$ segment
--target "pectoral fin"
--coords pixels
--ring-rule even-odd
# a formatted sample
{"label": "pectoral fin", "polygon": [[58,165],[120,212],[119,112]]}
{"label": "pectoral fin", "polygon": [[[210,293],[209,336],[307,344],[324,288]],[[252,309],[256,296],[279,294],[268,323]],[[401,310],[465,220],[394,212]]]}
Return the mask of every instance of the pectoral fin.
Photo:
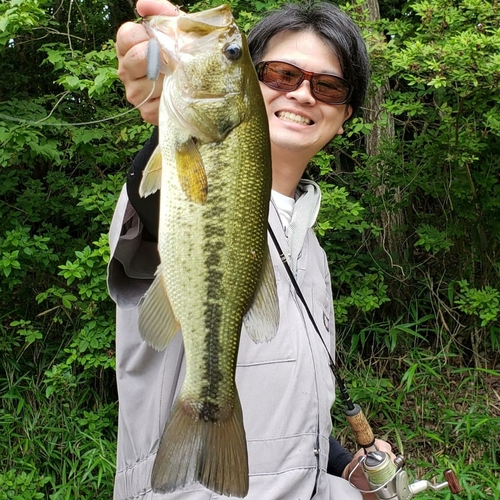
{"label": "pectoral fin", "polygon": [[161,188],[162,159],[161,149],[157,146],[150,158],[143,172],[142,180],[139,187],[139,195],[142,197],[146,197],[154,193]]}
{"label": "pectoral fin", "polygon": [[179,330],[180,326],[174,315],[167,292],[163,276],[160,271],[149,289],[141,306],[139,317],[139,331],[144,341],[153,348],[159,351],[165,349],[168,344],[174,337]]}
{"label": "pectoral fin", "polygon": [[208,192],[207,179],[205,170],[201,156],[192,138],[176,147],[176,163],[179,181],[182,189],[189,200],[197,204],[201,205],[205,204]]}
{"label": "pectoral fin", "polygon": [[276,282],[273,265],[269,253],[268,248],[266,251],[267,257],[265,261],[260,283],[252,306],[243,318],[244,325],[251,339],[256,343],[271,340],[277,333],[279,322],[279,302],[277,294]]}

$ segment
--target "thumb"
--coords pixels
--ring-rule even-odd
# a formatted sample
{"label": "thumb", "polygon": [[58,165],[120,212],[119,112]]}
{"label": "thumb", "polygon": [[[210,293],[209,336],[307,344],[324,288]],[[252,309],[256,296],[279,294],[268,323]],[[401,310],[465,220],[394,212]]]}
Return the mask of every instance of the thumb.
{"label": "thumb", "polygon": [[179,15],[180,11],[176,6],[166,0],[138,0],[136,6],[136,10],[138,14],[142,17],[148,16],[161,15],[174,16]]}

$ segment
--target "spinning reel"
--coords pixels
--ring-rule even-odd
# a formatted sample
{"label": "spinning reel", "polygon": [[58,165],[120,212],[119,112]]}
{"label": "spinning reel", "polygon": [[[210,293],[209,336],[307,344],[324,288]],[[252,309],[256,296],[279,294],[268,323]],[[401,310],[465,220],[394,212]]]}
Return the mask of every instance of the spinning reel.
{"label": "spinning reel", "polygon": [[[393,462],[387,453],[377,450],[374,444],[375,440],[373,432],[359,405],[350,403],[345,410],[347,419],[356,437],[357,443],[367,451],[366,455],[361,457],[357,465],[351,472],[348,479],[350,484],[363,493],[373,493],[381,500],[409,500],[417,494],[426,490],[438,491],[448,487],[452,493],[459,493],[461,489],[457,477],[451,469],[444,472],[446,481],[436,485],[426,480],[418,480],[410,485],[408,475],[404,469],[405,461],[404,457],[400,455]],[[361,467],[370,485],[370,490],[361,490],[352,484],[351,479],[352,475],[358,467]]]}
{"label": "spinning reel", "polygon": [[383,500],[395,499],[400,500],[409,500],[417,494],[426,490],[438,491],[448,487],[452,493],[459,493],[461,490],[457,477],[451,469],[447,470],[444,474],[446,481],[439,484],[433,484],[426,480],[419,480],[409,485],[409,480],[408,475],[404,469],[405,461],[404,457],[400,455],[393,462],[387,453],[379,451],[370,451],[365,456],[361,457],[357,465],[351,472],[349,476],[349,481],[352,485],[350,479],[357,467],[361,467],[370,485],[371,489],[368,491],[359,490],[363,493],[371,492],[376,494],[377,498]]}

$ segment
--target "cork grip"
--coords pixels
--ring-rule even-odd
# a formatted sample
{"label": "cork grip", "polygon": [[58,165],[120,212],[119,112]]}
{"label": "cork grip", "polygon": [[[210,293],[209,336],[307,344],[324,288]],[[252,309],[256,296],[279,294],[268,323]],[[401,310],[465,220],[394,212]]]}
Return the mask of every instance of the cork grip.
{"label": "cork grip", "polygon": [[376,447],[374,446],[375,438],[372,430],[366,418],[359,405],[355,404],[353,410],[345,409],[346,417],[355,436],[357,443],[367,451],[375,451]]}

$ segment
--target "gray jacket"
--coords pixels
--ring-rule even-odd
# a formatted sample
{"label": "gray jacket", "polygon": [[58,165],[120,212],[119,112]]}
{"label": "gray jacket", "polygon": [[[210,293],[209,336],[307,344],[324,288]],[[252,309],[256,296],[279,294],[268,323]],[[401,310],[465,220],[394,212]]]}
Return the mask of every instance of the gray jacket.
{"label": "gray jacket", "polygon": [[[247,500],[361,499],[360,495],[347,482],[326,474],[331,428],[330,410],[334,400],[334,383],[325,347],[314,330],[297,296],[273,243],[269,240],[270,251],[275,269],[280,303],[280,326],[276,336],[270,343],[254,344],[246,333],[242,331],[236,374],[236,381],[242,405],[249,454],[250,488]],[[181,333],[163,352],[156,352],[141,340],[138,330],[138,303],[150,284],[159,261],[155,243],[142,240],[142,224],[128,201],[125,188],[120,197],[110,230],[111,259],[109,266],[108,284],[110,293],[117,304],[116,346],[119,413],[117,466],[114,499],[210,500],[222,498],[196,483],[185,490],[165,495],[154,494],[150,487],[150,476],[158,444],[175,397],[182,384],[184,373],[184,360]],[[308,228],[303,234],[304,244],[295,259],[296,277],[326,344],[333,354],[335,337],[330,278],[326,258],[312,230]],[[283,250],[291,251],[275,208],[271,203],[269,221]]]}

